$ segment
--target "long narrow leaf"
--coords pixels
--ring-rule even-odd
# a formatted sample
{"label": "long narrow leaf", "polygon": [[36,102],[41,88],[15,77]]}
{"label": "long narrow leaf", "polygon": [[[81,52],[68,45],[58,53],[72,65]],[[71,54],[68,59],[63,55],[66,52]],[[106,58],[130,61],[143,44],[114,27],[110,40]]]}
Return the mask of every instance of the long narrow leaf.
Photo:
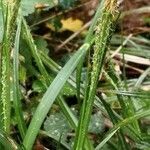
{"label": "long narrow leaf", "polygon": [[[60,107],[63,113],[67,119],[69,123],[72,127],[74,129],[76,129],[78,124],[78,120],[71,110],[70,109],[66,103],[62,96],[59,96],[58,101]],[[93,150],[94,149],[92,144],[91,143],[88,138],[86,138],[84,147],[85,149],[86,150]]]}
{"label": "long narrow leaf", "polygon": [[[43,77],[44,83],[49,83],[49,76],[44,66],[42,60],[41,62],[40,56],[38,52],[37,47],[34,42],[34,40],[30,32],[30,30],[25,19],[23,17],[23,33],[25,41],[26,41],[30,48],[31,52],[32,55],[35,60],[36,63],[40,72],[40,73],[44,75]],[[48,86],[46,85],[45,85],[46,87]]]}
{"label": "long narrow leaf", "polygon": [[[99,5],[95,15],[93,19],[92,23],[90,27],[87,35],[85,39],[85,43],[90,43],[90,45],[92,45],[94,41],[94,39],[93,41],[94,37],[93,35],[97,21],[100,16],[102,12],[102,9],[104,4],[104,0],[102,0]],[[79,103],[80,106],[80,88],[81,76],[82,70],[84,59],[86,55],[86,53],[84,57],[83,55],[82,58],[80,61],[76,71],[76,82],[77,96]]]}
{"label": "long narrow leaf", "polygon": [[31,149],[33,145],[39,130],[41,126],[43,121],[52,105],[55,100],[55,99],[58,95],[63,86],[69,77],[72,72],[76,67],[79,62],[79,61],[83,55],[88,50],[89,46],[89,44],[84,44],[74,55],[67,63],[62,69],[56,77],[52,83],[47,90],[42,99],[36,110],[34,115],[32,119],[28,129],[24,140],[23,143],[27,150],[29,150]]}
{"label": "long narrow leaf", "polygon": [[127,118],[123,120],[117,125],[112,129],[111,130],[106,136],[102,142],[94,149],[96,150],[100,150],[109,139],[122,127],[128,124],[133,122],[133,121],[138,119],[142,117],[145,117],[150,115],[150,110],[148,110],[138,113],[131,117]]}
{"label": "long narrow leaf", "polygon": [[1,1],[2,3],[3,12],[4,16],[3,15],[4,29],[3,38],[2,42],[1,55],[1,77],[1,85],[0,89],[1,93],[0,104],[1,102],[0,115],[0,125],[2,129],[8,133],[10,132],[10,113],[11,109],[10,102],[10,94],[11,90],[10,85],[10,79],[11,75],[10,74],[11,70],[10,65],[11,64],[10,57],[11,49],[13,44],[15,27],[16,23],[16,19],[17,17],[18,11],[20,4],[20,0],[17,0],[13,2],[5,1]]}
{"label": "long narrow leaf", "polygon": [[22,139],[25,135],[26,130],[25,123],[23,118],[23,114],[22,112],[20,99],[19,84],[19,76],[18,78],[19,72],[18,68],[19,60],[19,45],[20,37],[21,27],[22,19],[20,16],[19,19],[18,28],[16,34],[14,49],[13,54],[13,85],[12,83],[13,89],[13,101],[15,108],[15,110],[17,121],[18,126]]}

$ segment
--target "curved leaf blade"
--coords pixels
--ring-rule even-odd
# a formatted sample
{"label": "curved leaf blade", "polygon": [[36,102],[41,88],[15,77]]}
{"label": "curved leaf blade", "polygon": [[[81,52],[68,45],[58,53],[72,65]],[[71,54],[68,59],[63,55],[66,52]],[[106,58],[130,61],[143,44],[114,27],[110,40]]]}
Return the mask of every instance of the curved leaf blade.
{"label": "curved leaf blade", "polygon": [[65,83],[69,77],[70,75],[76,67],[84,53],[88,50],[89,46],[89,44],[84,44],[74,55],[67,63],[58,74],[52,83],[47,90],[42,99],[36,110],[36,111],[32,119],[26,134],[25,138],[23,142],[23,144],[26,148],[26,149],[30,150],[32,148],[32,144],[33,145],[39,130],[48,112],[52,105]]}

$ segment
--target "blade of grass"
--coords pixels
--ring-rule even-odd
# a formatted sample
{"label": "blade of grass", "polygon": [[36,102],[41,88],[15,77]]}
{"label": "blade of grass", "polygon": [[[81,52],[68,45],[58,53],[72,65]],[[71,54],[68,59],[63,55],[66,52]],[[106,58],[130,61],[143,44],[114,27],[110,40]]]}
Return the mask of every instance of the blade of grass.
{"label": "blade of grass", "polygon": [[[94,41],[94,39],[93,41],[94,37],[93,35],[97,21],[100,16],[102,12],[102,8],[104,4],[104,0],[102,0],[99,5],[95,15],[92,22],[87,35],[85,39],[85,43],[90,43],[90,45],[92,45]],[[77,94],[77,98],[79,102],[79,106],[80,104],[80,89],[81,85],[80,87],[81,77],[82,69],[85,56],[87,55],[85,54],[80,61],[76,71],[76,86]]]}
{"label": "blade of grass", "polygon": [[[33,57],[34,58],[40,72],[40,73],[44,75],[43,77],[44,83],[48,83],[50,83],[49,78],[49,76],[40,58],[37,48],[35,44],[32,36],[30,32],[30,30],[24,18],[23,19],[23,28],[22,33],[23,31],[22,35],[23,35],[25,40],[29,46]],[[48,86],[45,84],[46,88]]]}
{"label": "blade of grass", "polygon": [[[0,111],[1,119],[0,118],[1,124],[0,122],[1,129],[2,129],[7,132],[9,132],[10,124],[10,92],[10,52],[10,39],[7,38],[9,30],[7,26],[8,26],[8,15],[6,14],[7,16],[5,21],[5,25],[2,44],[3,44],[1,50],[1,101],[0,99],[1,105],[1,113]],[[8,13],[8,8],[6,12]]]}
{"label": "blade of grass", "polygon": [[[101,95],[100,94],[100,98],[102,102],[110,117],[112,121],[112,122],[114,125],[118,123],[118,119],[115,115],[114,112],[111,108],[107,102],[105,102],[105,101]],[[121,149],[124,150],[128,150],[129,148],[125,140],[124,133],[123,135],[123,131],[121,128],[121,130],[117,132],[118,137],[119,141],[118,143],[121,143],[119,144]]]}
{"label": "blade of grass", "polygon": [[100,150],[111,137],[121,128],[129,124],[130,123],[134,122],[133,121],[143,117],[149,116],[150,114],[150,110],[147,110],[139,113],[137,113],[134,115],[121,121],[119,124],[112,128],[114,129],[111,129],[111,131],[109,131],[108,135],[107,133],[104,139],[95,149],[96,150]]}
{"label": "blade of grass", "polygon": [[100,150],[109,139],[118,131],[119,127],[115,129],[106,136],[108,137],[104,139],[95,149],[96,150]]}
{"label": "blade of grass", "polygon": [[[46,54],[41,51],[40,50],[40,54],[39,52],[41,58],[40,59],[44,62],[45,62],[46,65],[56,73],[58,73],[60,69],[61,71],[62,67],[61,67],[47,56]],[[86,149],[89,148],[93,147],[92,146],[87,140],[87,144],[85,144]],[[50,84],[45,82],[45,81],[42,82],[46,83],[44,84],[48,86]],[[39,78],[38,74],[36,72],[35,76],[38,78]],[[72,79],[71,77],[69,81],[71,81],[68,83],[72,83],[71,79]],[[44,74],[41,75],[44,76]],[[73,81],[75,81],[74,79]],[[74,83],[73,85],[75,85]]]}
{"label": "blade of grass", "polygon": [[[40,55],[43,62],[49,69],[55,73],[58,73],[61,69],[62,67],[60,66],[49,57],[44,53],[41,51],[40,54],[42,55]],[[97,106],[105,115],[106,113],[106,112],[101,103],[98,97],[96,95],[95,98],[95,103],[94,101],[95,106]],[[72,76],[70,76],[68,80],[67,80],[70,85],[74,88],[76,89],[76,81],[74,77]],[[81,95],[79,96],[83,97],[84,95],[84,91],[85,87],[83,86],[82,85],[80,89],[80,93]]]}
{"label": "blade of grass", "polygon": [[23,113],[21,107],[20,95],[19,88],[20,90],[19,83],[19,76],[18,78],[19,72],[18,68],[19,60],[19,47],[20,35],[21,29],[22,19],[20,16],[18,19],[19,23],[18,21],[18,27],[17,29],[15,41],[13,53],[13,84],[12,82],[13,90],[13,101],[15,109],[16,116],[17,120],[17,123],[20,134],[23,140],[24,135],[25,137],[26,128],[25,123],[23,117]]}
{"label": "blade of grass", "polygon": [[[71,123],[72,128],[75,129],[77,125],[77,121],[78,121],[77,119],[71,111],[69,107],[67,105],[63,99],[61,95],[59,95],[58,100],[59,101],[57,101],[62,110],[62,111],[67,119],[69,123],[70,125]],[[60,66],[52,60],[47,55],[41,51],[40,52],[41,56],[45,56],[44,57],[42,60],[42,61],[46,62],[45,65],[47,64],[47,68],[48,67],[53,71],[56,73],[57,73],[63,68]],[[85,149],[88,150],[92,150],[93,148],[92,144],[90,143],[88,139],[87,140],[85,144]],[[35,75],[38,79],[39,77],[39,73],[36,73]],[[47,84],[48,86],[48,83],[44,83]],[[72,84],[75,85],[75,84],[76,83]],[[52,138],[54,138],[56,140],[53,136]],[[73,82],[68,82],[71,83]]]}
{"label": "blade of grass", "polygon": [[11,70],[10,66],[11,62],[10,61],[10,57],[11,49],[13,44],[15,27],[16,23],[16,19],[17,17],[18,11],[20,4],[20,0],[15,0],[14,2],[2,1],[2,9],[4,16],[3,15],[4,21],[3,19],[4,25],[4,31],[2,43],[1,54],[1,97],[0,102],[2,107],[0,111],[1,111],[0,114],[2,118],[1,119],[1,125],[5,132],[6,131],[8,134],[10,131],[10,113],[11,109],[10,102],[10,94],[11,90],[10,85],[10,79],[11,75],[10,74]]}
{"label": "blade of grass", "polygon": [[[128,100],[126,101],[126,105],[124,106],[126,106],[125,117],[132,116],[133,116],[135,112],[135,108],[132,97],[128,96],[129,97],[124,97],[124,100]],[[124,55],[125,55],[123,52],[123,73],[124,85],[124,89],[127,90],[128,90],[127,81],[126,73],[125,64],[125,59]],[[140,136],[141,133],[139,124],[137,120],[135,120],[132,124],[133,127]]]}
{"label": "blade of grass", "polygon": [[[76,129],[78,124],[78,120],[74,114],[72,112],[66,103],[63,97],[61,95],[60,97],[59,95],[58,99],[57,103],[58,102],[61,109],[63,113],[67,119],[69,123],[75,131],[75,129]],[[85,149],[86,150],[94,150],[94,148],[90,141],[89,142],[88,138],[86,138],[84,147]]]}
{"label": "blade of grass", "polygon": [[[34,47],[36,46],[32,46],[31,43],[31,41],[33,41],[33,39],[31,35],[27,37],[29,38],[27,39],[28,43],[29,46],[33,54],[33,57],[37,56],[36,55],[40,56],[44,56],[44,59],[41,59],[39,56],[39,59],[43,60],[43,62],[46,62],[46,65],[48,61],[48,67],[49,67],[56,73],[58,73],[61,68],[61,67],[49,58],[48,56],[41,52],[42,53],[37,53],[37,48]],[[43,81],[46,86],[50,85],[49,84],[49,82],[44,80]],[[45,66],[41,65],[40,64],[41,63],[39,63],[36,65],[40,68]],[[43,72],[41,72],[41,73],[44,78],[48,78],[44,75],[47,75]],[[24,28],[24,32],[28,33],[27,32],[29,31],[25,31],[28,29],[26,28]],[[32,42],[33,45],[34,43],[35,42]],[[42,69],[45,70],[45,68]],[[89,144],[89,143],[90,142],[86,143]],[[92,147],[91,144],[90,147]],[[86,146],[87,148],[89,147],[87,146]],[[25,38],[27,38],[26,36]],[[42,61],[40,62],[42,63]]]}
{"label": "blade of grass", "polygon": [[136,92],[128,91],[124,91],[118,90],[120,91],[116,90],[97,90],[100,92],[106,93],[110,94],[108,93],[115,94],[125,96],[130,96],[140,98],[146,98],[144,99],[148,98],[147,99],[150,97],[150,93],[145,91],[143,92],[144,91],[140,92]]}
{"label": "blade of grass", "polygon": [[79,62],[79,61],[84,54],[85,54],[89,47],[89,44],[84,44],[74,55],[67,63],[58,74],[52,83],[47,90],[42,99],[35,112],[30,124],[23,142],[23,144],[25,147],[25,148],[29,150],[33,148],[32,147],[33,145],[39,130],[41,126],[43,121],[52,105],[55,100],[55,99],[58,95],[63,86],[69,77],[72,72],[76,67]]}
{"label": "blade of grass", "polygon": [[[110,61],[108,62],[109,66],[108,64],[109,68],[108,66],[109,70],[108,73],[104,71],[105,76],[107,80],[111,83],[115,90],[119,91],[119,88],[124,90],[127,91],[128,87],[126,81],[125,83],[125,86],[124,86],[122,81],[121,81],[120,77],[115,71],[113,63]],[[133,103],[133,99],[129,95],[125,97],[125,96],[118,94],[117,93],[117,97],[122,109],[121,112],[123,117],[126,117],[134,115],[135,111],[135,109]],[[136,131],[137,132],[140,134],[140,128],[138,122],[139,121],[134,121],[136,122],[132,122],[134,123],[132,124]],[[125,77],[124,80],[125,82],[126,80],[126,79]],[[125,72],[124,73],[125,75]]]}
{"label": "blade of grass", "polygon": [[[102,96],[100,94],[101,99],[100,99],[104,105],[106,110],[107,110],[108,113],[110,117],[113,121],[112,122],[116,124],[122,120],[124,119],[117,113],[117,112],[112,109],[111,109],[110,105],[106,102]],[[133,127],[129,126],[127,126],[127,128],[128,132],[127,133],[129,133],[130,133],[129,138],[131,134],[132,138],[133,140],[133,137],[135,141],[141,141],[142,140],[141,135],[139,135]],[[121,134],[124,134],[122,133],[126,134],[126,133],[126,131],[122,130],[121,129]],[[122,144],[125,145],[126,141],[125,143]]]}

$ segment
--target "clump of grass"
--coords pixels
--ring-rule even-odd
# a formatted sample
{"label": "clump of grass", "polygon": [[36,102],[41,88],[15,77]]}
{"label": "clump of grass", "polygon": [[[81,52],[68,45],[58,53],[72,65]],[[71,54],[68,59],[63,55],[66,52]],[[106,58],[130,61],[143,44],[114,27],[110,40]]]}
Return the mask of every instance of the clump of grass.
{"label": "clump of grass", "polygon": [[[21,149],[8,135],[10,132],[10,124],[15,125],[10,122],[10,113],[11,109],[14,105],[16,123],[18,128],[18,132],[20,143],[24,145],[24,149],[31,150],[35,142],[36,138],[39,133],[42,124],[54,102],[60,106],[61,110],[72,128],[76,133],[74,144],[70,149],[80,150],[84,149],[89,150],[93,150],[94,146],[88,137],[88,128],[94,104],[99,108],[105,116],[110,119],[113,124],[112,129],[107,133],[96,147],[95,149],[98,150],[102,148],[107,142],[116,149],[130,149],[130,139],[136,146],[140,145],[147,148],[150,146],[148,132],[144,131],[142,137],[142,131],[137,120],[143,117],[150,115],[150,110],[146,109],[147,105],[139,109],[135,109],[135,100],[149,98],[149,95],[145,92],[140,92],[138,91],[142,83],[149,75],[149,67],[136,81],[130,81],[135,91],[129,91],[128,86],[128,81],[123,82],[115,71],[114,66],[111,60],[105,59],[109,43],[119,14],[117,6],[117,0],[102,0],[100,5],[97,10],[91,26],[83,44],[71,58],[64,67],[61,67],[56,63],[43,51],[38,50],[26,21],[23,17],[20,11],[18,16],[18,11],[20,3],[20,0],[15,0],[9,1],[7,0],[2,4],[3,8],[3,12],[4,32],[1,50],[1,71],[0,76],[1,80],[0,89],[0,145],[0,149]],[[34,60],[34,65],[29,66],[35,71],[33,76],[37,79],[41,81],[45,89],[47,89],[35,111],[29,123],[29,127],[27,128],[25,123],[20,99],[19,68],[20,63],[19,58],[19,45],[24,39],[29,49],[29,53]],[[60,92],[67,81],[70,86],[74,91],[77,87],[77,97],[79,100],[78,106],[82,103],[81,99],[83,96],[83,102],[79,119],[71,110],[71,109],[67,104],[63,96]],[[138,38],[134,39],[133,37],[129,40],[135,51],[129,52],[128,47],[124,47],[124,43],[122,44],[120,52],[127,52],[134,55],[147,57],[148,51],[148,46],[139,45],[143,42],[149,45],[149,41]],[[109,86],[106,91],[102,89],[102,92],[108,94],[108,99],[100,93],[100,94],[96,96],[97,85],[102,72]],[[85,84],[81,86],[81,70],[83,65],[84,59],[87,54],[89,55],[88,64],[87,78]],[[109,97],[109,93],[111,98],[115,101],[121,110],[115,111],[110,104]],[[77,71],[77,79],[71,75],[76,68],[79,64]],[[145,48],[144,52],[137,55],[135,47],[138,48],[139,51]],[[51,83],[51,71],[57,75]],[[107,69],[104,68],[105,60],[107,60]],[[13,60],[10,54],[13,49]],[[18,18],[18,22],[16,26],[16,18]],[[124,80],[126,75],[124,71]],[[11,98],[13,102],[11,106]],[[92,51],[93,49],[93,55],[91,56]],[[61,136],[58,142],[60,143]],[[115,147],[116,142],[118,147]],[[138,45],[135,43],[139,41]],[[17,31],[15,32],[16,27],[17,27]],[[114,136],[113,140],[110,139]],[[33,68],[36,66],[35,70]]]}

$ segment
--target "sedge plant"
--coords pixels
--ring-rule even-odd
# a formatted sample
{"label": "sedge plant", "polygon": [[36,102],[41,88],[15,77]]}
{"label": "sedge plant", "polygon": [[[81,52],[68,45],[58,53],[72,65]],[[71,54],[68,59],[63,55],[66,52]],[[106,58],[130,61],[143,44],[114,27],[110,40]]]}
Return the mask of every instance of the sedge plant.
{"label": "sedge plant", "polygon": [[[135,112],[133,103],[125,103],[124,95],[127,96],[129,101],[131,96],[137,95],[137,94],[121,91],[119,85],[121,81],[116,75],[110,60],[109,63],[109,73],[103,67],[105,63],[108,46],[119,14],[117,6],[117,0],[102,0],[97,10],[91,26],[83,44],[64,66],[65,67],[61,67],[53,61],[44,53],[38,50],[33,38],[29,27],[25,19],[21,13],[20,0],[3,0],[1,2],[3,13],[3,26],[4,30],[1,51],[1,61],[0,63],[1,67],[0,80],[1,78],[0,91],[0,143],[5,146],[6,149],[22,149],[30,150],[32,149],[38,135],[41,127],[46,117],[54,102],[60,106],[61,110],[72,128],[76,133],[73,147],[70,149],[79,150],[85,149],[88,150],[93,150],[94,146],[88,137],[88,128],[93,107],[94,104],[111,120],[114,126],[106,135],[100,143],[96,146],[96,150],[101,149],[116,133],[120,145],[119,149],[129,149],[126,143],[125,134],[125,128],[128,132],[132,131],[132,136],[134,140],[140,143],[144,142],[148,145],[140,135],[139,125],[138,125],[137,119],[150,115],[150,111],[146,110],[142,112]],[[29,48],[29,52],[34,60],[37,70],[32,66],[30,66],[34,71],[36,78],[41,80],[45,87],[46,91],[36,109],[27,128],[24,119],[20,98],[19,69],[20,62],[19,57],[20,54],[19,49],[21,38],[25,41]],[[99,78],[102,74],[103,72],[106,79],[113,87],[113,94],[117,94],[117,99],[124,113],[119,114],[113,110],[101,94],[98,96],[96,95],[97,85]],[[79,120],[77,116],[73,114],[60,92],[67,81],[73,89],[77,88],[77,97],[79,101],[79,105],[82,104]],[[10,138],[11,112],[12,107],[14,107],[18,130],[21,138],[20,142],[24,146],[21,148]],[[84,59],[88,53],[88,65],[87,78],[84,86],[81,86],[81,75]],[[135,86],[135,91],[147,75],[148,75],[149,69],[137,80]],[[71,74],[77,67],[77,76],[76,80]],[[55,72],[56,76],[52,82],[51,79],[50,71]],[[132,112],[128,112],[124,115],[126,109],[130,110],[130,107]],[[0,149],[4,149],[4,147],[0,145]],[[14,54],[11,56],[12,49]],[[83,97],[83,102],[81,101],[81,97]],[[19,14],[18,16],[18,11],[20,8]],[[18,22],[16,24],[17,18]],[[93,49],[93,54],[91,54]]]}
{"label": "sedge plant", "polygon": [[118,19],[117,1],[115,0],[111,0],[113,1],[105,1],[102,9],[102,13],[98,19],[97,24],[95,28],[95,38],[94,45],[93,50],[94,48],[94,53],[92,59],[92,65],[90,69],[90,66],[87,75],[86,88],[83,103],[80,116],[79,123],[76,133],[74,148],[74,150],[79,150],[83,149],[84,144],[86,135],[87,135],[88,126],[89,124],[90,118],[92,111],[94,99],[96,92],[97,83],[100,75],[101,75],[103,65],[106,54],[107,49],[107,45],[110,39],[110,37],[112,33],[113,28],[113,24],[116,20],[117,17]]}

